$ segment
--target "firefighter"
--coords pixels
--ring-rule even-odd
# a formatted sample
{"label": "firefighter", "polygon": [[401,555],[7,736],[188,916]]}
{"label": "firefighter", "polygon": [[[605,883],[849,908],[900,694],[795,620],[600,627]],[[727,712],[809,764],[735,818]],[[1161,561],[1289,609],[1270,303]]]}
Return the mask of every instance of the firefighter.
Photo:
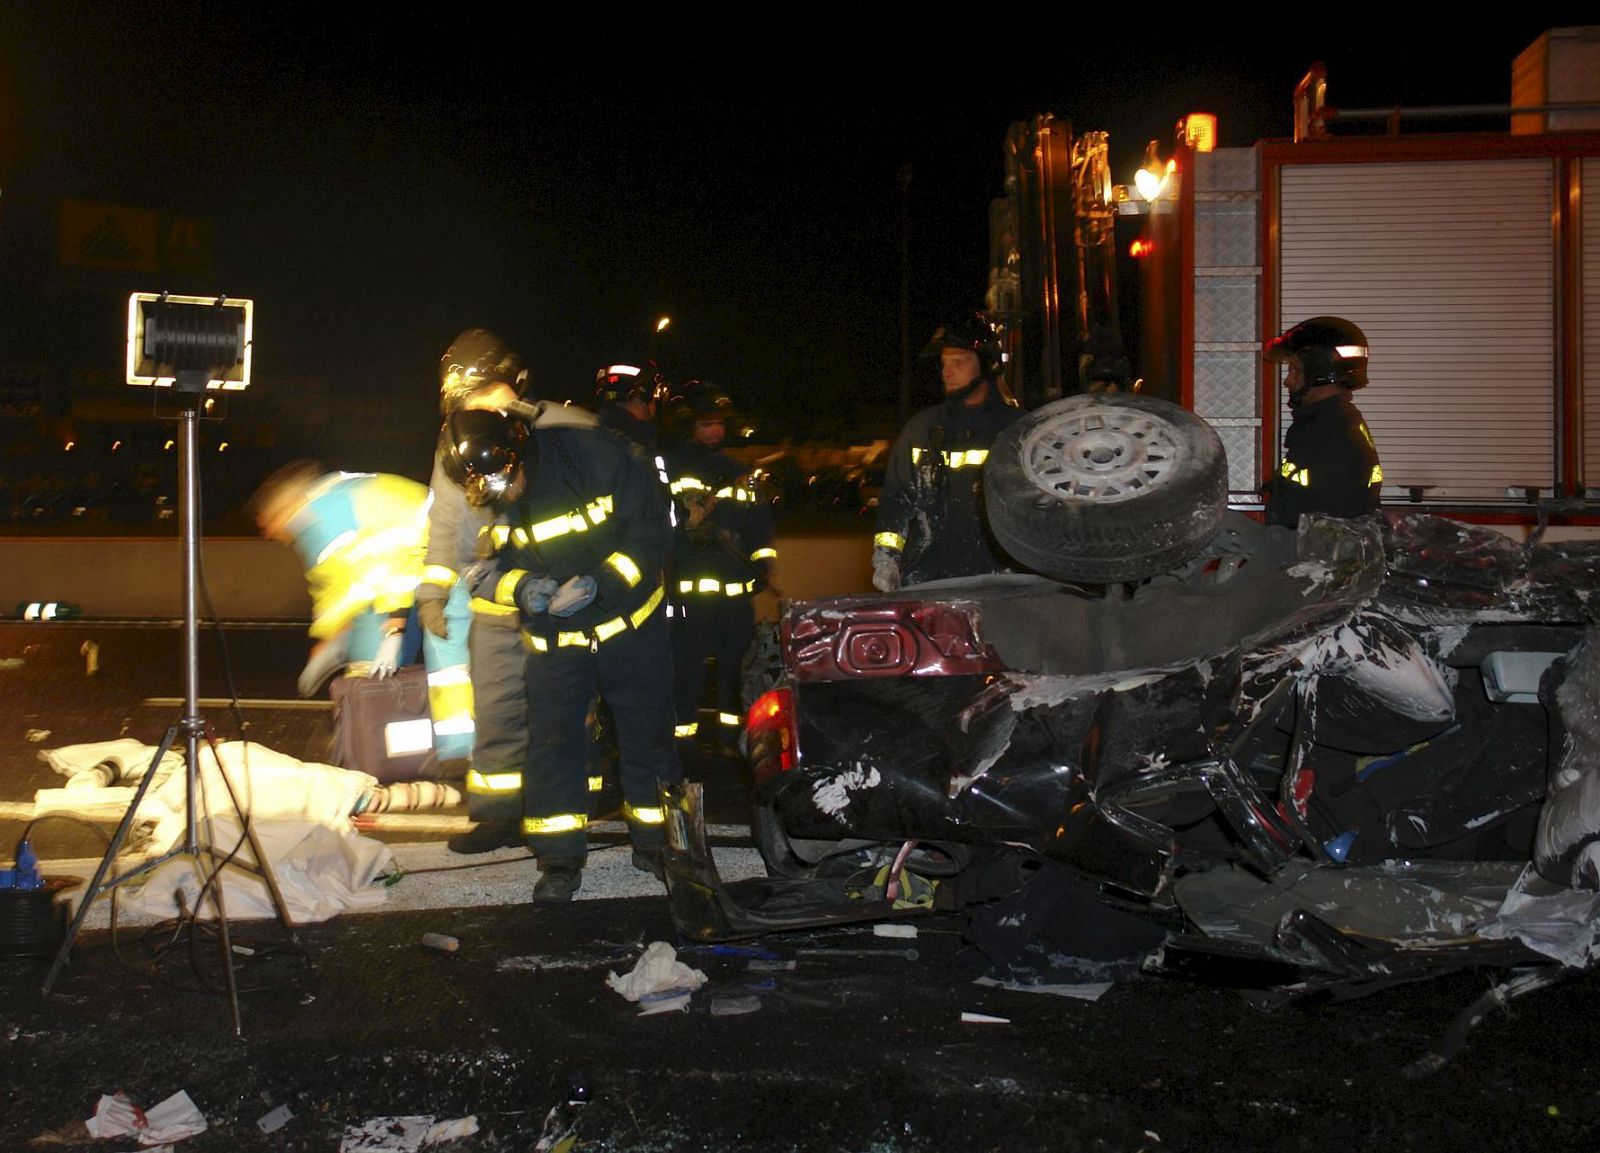
{"label": "firefighter", "polygon": [[600,425],[619,433],[640,446],[649,455],[654,456],[658,450],[659,431],[655,423],[659,405],[668,387],[654,362],[645,358],[635,363],[613,363],[602,366],[596,373],[596,395]]}
{"label": "firefighter", "polygon": [[570,900],[580,886],[587,845],[587,720],[597,694],[609,705],[620,750],[620,774],[635,866],[663,879],[664,812],[660,805],[659,782],[676,782],[682,775],[672,737],[671,660],[662,575],[672,540],[666,499],[651,467],[622,438],[595,428],[525,426],[495,411],[461,410],[448,417],[445,468],[474,504],[504,512],[507,539],[493,562],[476,565],[467,579],[478,597],[518,610],[526,649],[525,680],[530,738],[524,772],[522,831],[541,871],[532,898],[540,904]]}
{"label": "firefighter", "polygon": [[427,488],[400,476],[327,472],[314,461],[298,460],[269,475],[250,500],[250,509],[264,537],[293,545],[304,561],[313,614],[309,632],[316,642],[297,683],[302,696],[311,697],[342,667],[351,675],[386,677],[417,659],[421,635],[412,623],[414,599],[425,551],[429,502]]}
{"label": "firefighter", "polygon": [[738,462],[722,451],[728,422],[738,416],[730,395],[710,382],[689,381],[674,400],[675,422],[683,427],[684,438],[665,455],[666,471],[677,508],[673,556],[675,705],[678,737],[691,740],[699,734],[699,707],[709,659],[715,661],[717,728],[715,743],[735,748],[743,726],[741,679],[743,660],[755,637],[754,595],[766,587],[776,555],[771,512]]}
{"label": "firefighter", "polygon": [[[429,483],[434,497],[429,517],[429,546],[417,596],[419,619],[429,641],[466,643],[460,664],[441,672],[438,686],[430,675],[430,700],[437,723],[442,709],[454,719],[466,705],[471,758],[465,783],[472,829],[446,839],[450,852],[472,854],[521,845],[522,770],[527,748],[527,720],[523,689],[524,654],[515,609],[471,596],[459,577],[478,557],[479,549],[492,556],[494,511],[469,504],[463,491],[446,473],[443,432]],[[529,375],[519,356],[491,331],[470,327],[455,338],[439,360],[440,413],[445,417],[460,409],[503,409],[520,398]]]}
{"label": "firefighter", "polygon": [[1358,517],[1378,510],[1383,473],[1372,436],[1351,397],[1351,391],[1366,386],[1369,347],[1362,331],[1352,322],[1335,316],[1319,316],[1300,322],[1267,343],[1264,354],[1269,361],[1283,363],[1292,421],[1284,442],[1283,460],[1277,474],[1263,484],[1267,524],[1295,528],[1302,514],[1320,513],[1341,517]]}
{"label": "firefighter", "polygon": [[980,316],[939,327],[922,355],[938,358],[945,400],[912,416],[891,449],[879,503],[872,560],[874,586],[889,592],[906,584],[998,571],[1004,566],[990,546],[980,509],[978,485],[988,449],[999,432],[1022,415],[998,385],[1003,361],[998,340]]}

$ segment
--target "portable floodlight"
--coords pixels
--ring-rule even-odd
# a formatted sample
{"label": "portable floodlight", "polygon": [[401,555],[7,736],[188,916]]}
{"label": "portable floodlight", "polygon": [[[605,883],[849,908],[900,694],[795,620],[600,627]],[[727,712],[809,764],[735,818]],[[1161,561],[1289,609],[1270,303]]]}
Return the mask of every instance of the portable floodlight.
{"label": "portable floodlight", "polygon": [[183,392],[242,391],[249,385],[253,340],[253,301],[242,299],[175,295],[168,293],[132,293],[128,302],[127,383],[131,385],[175,388]]}

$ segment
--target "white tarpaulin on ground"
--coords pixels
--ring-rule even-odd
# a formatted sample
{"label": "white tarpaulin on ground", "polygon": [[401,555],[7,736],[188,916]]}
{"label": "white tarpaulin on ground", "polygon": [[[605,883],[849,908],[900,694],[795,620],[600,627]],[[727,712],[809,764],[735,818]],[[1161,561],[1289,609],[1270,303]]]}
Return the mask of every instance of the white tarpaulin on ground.
{"label": "white tarpaulin on ground", "polygon": [[[393,859],[387,844],[357,834],[350,819],[378,783],[370,774],[296,759],[252,742],[226,742],[216,748],[202,743],[193,799],[181,756],[173,768],[166,759],[139,807],[138,819],[154,826],[142,852],[154,857],[184,842],[192,799],[202,842],[224,858],[238,848],[238,859],[251,864],[255,859],[242,835],[235,804],[246,813],[272,867],[291,919],[308,924],[353,908],[369,908],[383,902],[384,891],[371,885]],[[179,892],[192,910],[200,891],[197,858],[209,876],[216,861],[204,852],[196,858],[186,854],[167,862],[141,881],[123,888],[123,909],[164,917],[176,914]],[[71,746],[46,752],[43,757],[70,779],[114,758],[116,767],[149,765],[157,750],[132,740]],[[230,869],[223,874],[228,917],[269,917],[275,914],[264,881],[246,871]],[[39,809],[92,804],[98,794],[115,794],[131,804],[130,788],[92,788],[82,782],[65,789],[41,790],[34,800]],[[215,915],[209,900],[201,915]]]}

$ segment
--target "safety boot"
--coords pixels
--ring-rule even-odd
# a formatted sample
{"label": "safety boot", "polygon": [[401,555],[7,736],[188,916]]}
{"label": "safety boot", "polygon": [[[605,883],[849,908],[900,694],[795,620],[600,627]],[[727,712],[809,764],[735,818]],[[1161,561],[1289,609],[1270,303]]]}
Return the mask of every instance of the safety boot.
{"label": "safety boot", "polygon": [[570,901],[581,886],[582,858],[553,857],[539,859],[538,866],[540,875],[532,893],[533,903],[561,903]]}
{"label": "safety boot", "polygon": [[478,854],[490,852],[500,848],[517,847],[523,845],[523,838],[518,823],[509,821],[480,822],[470,830],[449,837],[446,842],[449,852],[460,854]]}
{"label": "safety boot", "polygon": [[643,847],[635,846],[632,850],[632,864],[638,870],[650,873],[659,881],[665,882],[664,850],[660,847]]}

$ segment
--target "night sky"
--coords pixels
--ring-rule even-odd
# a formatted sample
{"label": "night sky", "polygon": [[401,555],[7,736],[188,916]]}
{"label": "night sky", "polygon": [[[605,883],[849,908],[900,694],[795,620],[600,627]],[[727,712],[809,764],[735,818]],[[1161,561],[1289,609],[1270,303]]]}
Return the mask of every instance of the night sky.
{"label": "night sky", "polygon": [[1182,113],[1215,112],[1224,146],[1290,135],[1292,86],[1314,60],[1326,62],[1335,106],[1434,105],[1508,101],[1512,58],[1547,28],[1583,22],[1573,12],[1532,6],[1439,32],[1392,32],[1367,19],[1327,16],[1302,29],[1223,32],[1221,15],[1204,25],[1163,20],[1159,6],[1094,8],[1109,31],[1081,16],[1039,17],[862,17],[861,9],[747,10],[775,32],[740,32],[744,20],[563,9],[558,32],[548,9],[512,8],[361,6],[7,3],[0,18],[0,177],[7,229],[27,224],[27,206],[72,197],[162,208],[214,222],[215,274],[204,282],[145,286],[252,297],[257,301],[257,383],[310,373],[372,395],[432,390],[438,353],[460,327],[482,323],[521,346],[544,388],[579,395],[603,360],[638,355],[658,314],[675,318],[659,352],[673,375],[710,378],[780,420],[852,415],[854,401],[893,404],[900,369],[900,167],[909,163],[910,310],[917,344],[942,318],[980,307],[987,278],[987,203],[1001,193],[1006,126],[1044,111],[1111,134],[1114,177],[1128,181],[1148,139],[1168,142]]}

